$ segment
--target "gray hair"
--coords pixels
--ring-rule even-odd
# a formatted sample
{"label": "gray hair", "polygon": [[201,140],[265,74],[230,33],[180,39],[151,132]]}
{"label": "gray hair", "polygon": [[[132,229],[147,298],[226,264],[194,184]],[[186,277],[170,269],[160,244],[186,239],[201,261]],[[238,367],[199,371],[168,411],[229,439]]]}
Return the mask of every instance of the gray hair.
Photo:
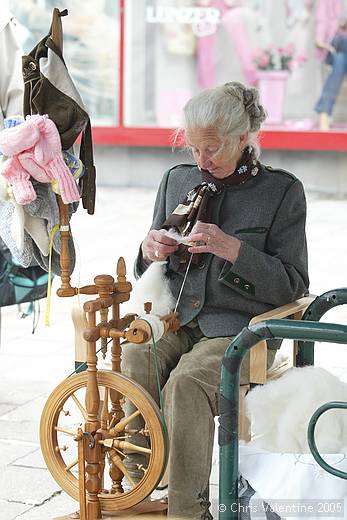
{"label": "gray hair", "polygon": [[249,136],[247,144],[252,145],[259,154],[259,149],[257,139],[257,133],[266,117],[266,113],[259,101],[259,94],[257,89],[252,87],[249,88],[238,82],[230,82],[220,86],[210,89],[203,90],[188,101],[184,108],[185,130],[196,128],[215,128],[218,133],[221,137],[231,137],[238,136],[249,131]]}

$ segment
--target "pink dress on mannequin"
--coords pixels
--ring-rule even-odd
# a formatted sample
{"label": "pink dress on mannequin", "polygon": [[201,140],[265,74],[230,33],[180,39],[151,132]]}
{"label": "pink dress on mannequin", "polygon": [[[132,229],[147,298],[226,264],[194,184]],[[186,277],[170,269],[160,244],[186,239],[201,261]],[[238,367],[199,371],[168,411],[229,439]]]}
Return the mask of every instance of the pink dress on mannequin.
{"label": "pink dress on mannequin", "polygon": [[[235,48],[246,82],[251,85],[257,84],[257,77],[256,68],[252,60],[252,50],[247,37],[247,30],[246,25],[239,9],[239,2],[235,1],[235,7],[228,7],[223,0],[211,0],[208,6],[214,7],[220,10],[222,17],[222,23],[227,33]],[[199,38],[197,51],[198,61],[198,82],[201,88],[210,88],[216,86],[216,43],[217,37],[216,33]]]}

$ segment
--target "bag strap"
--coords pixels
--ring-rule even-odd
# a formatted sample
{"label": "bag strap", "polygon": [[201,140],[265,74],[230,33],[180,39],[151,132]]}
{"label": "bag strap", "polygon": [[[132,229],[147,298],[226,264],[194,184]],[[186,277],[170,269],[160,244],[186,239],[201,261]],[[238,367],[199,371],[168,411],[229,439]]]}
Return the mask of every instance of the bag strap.
{"label": "bag strap", "polygon": [[[94,165],[91,126],[89,117],[86,126],[82,134],[82,137],[79,157],[83,164],[84,164],[85,172],[80,182],[80,185],[82,189],[82,204],[84,209],[87,209],[88,214],[94,214],[95,204],[95,185],[96,171]],[[53,43],[59,49],[62,58],[63,50],[63,35],[61,17],[68,15],[68,10],[59,11],[58,7],[53,9],[52,21],[50,29],[50,33]]]}
{"label": "bag strap", "polygon": [[95,193],[96,189],[95,185],[96,181],[96,170],[94,164],[93,151],[91,127],[90,119],[88,118],[87,124],[83,132],[81,141],[79,157],[85,168],[85,172],[80,181],[80,185],[82,189],[82,204],[84,209],[87,209],[88,214],[94,214],[95,204]]}
{"label": "bag strap", "polygon": [[50,25],[49,33],[55,46],[60,52],[62,58],[63,50],[63,34],[61,16],[68,16],[68,11],[69,10],[65,9],[60,12],[58,8],[54,8],[53,10],[51,26]]}

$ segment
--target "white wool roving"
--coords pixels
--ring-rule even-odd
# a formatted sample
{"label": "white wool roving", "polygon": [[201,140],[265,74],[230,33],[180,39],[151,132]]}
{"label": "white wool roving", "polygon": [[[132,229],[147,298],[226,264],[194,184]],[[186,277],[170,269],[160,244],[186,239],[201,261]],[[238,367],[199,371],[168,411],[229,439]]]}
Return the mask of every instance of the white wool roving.
{"label": "white wool roving", "polygon": [[146,342],[143,344],[152,344],[153,340],[156,342],[160,340],[165,333],[165,328],[164,323],[165,322],[161,321],[160,317],[152,313],[150,314],[145,314],[141,316],[139,316],[139,319],[143,319],[145,321],[150,325],[151,329],[152,337]]}
{"label": "white wool roving", "polygon": [[144,311],[144,302],[152,302],[152,313],[161,316],[166,314],[174,309],[175,304],[175,300],[169,288],[169,282],[165,274],[166,261],[158,261],[151,264],[140,278],[136,282],[130,296],[130,300],[126,306],[126,311],[142,315]]}
{"label": "white wool roving", "polygon": [[194,244],[190,241],[188,239],[186,236],[182,235],[173,228],[171,228],[167,231],[166,232],[166,236],[167,236],[175,240],[178,244],[182,244],[190,246]]}
{"label": "white wool roving", "polygon": [[[249,443],[254,446],[274,452],[291,453],[308,453],[307,430],[309,421],[316,409],[330,401],[347,401],[347,385],[321,367],[308,366],[308,367],[290,369],[282,377],[263,386],[258,386],[249,393],[246,398],[246,412],[251,422],[251,428],[254,439]],[[315,437],[318,449],[322,453],[347,453],[347,410],[329,410],[320,417],[317,423],[315,431]]]}

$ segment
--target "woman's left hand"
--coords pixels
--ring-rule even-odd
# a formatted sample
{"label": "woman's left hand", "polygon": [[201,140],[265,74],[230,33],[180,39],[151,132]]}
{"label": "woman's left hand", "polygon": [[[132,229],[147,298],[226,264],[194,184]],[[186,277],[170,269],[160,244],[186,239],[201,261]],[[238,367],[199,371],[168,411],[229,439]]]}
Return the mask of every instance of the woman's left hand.
{"label": "woman's left hand", "polygon": [[214,224],[197,221],[187,239],[191,242],[195,242],[197,244],[188,248],[189,253],[211,253],[232,263],[234,263],[238,257],[241,244],[240,240],[223,232],[218,226]]}

